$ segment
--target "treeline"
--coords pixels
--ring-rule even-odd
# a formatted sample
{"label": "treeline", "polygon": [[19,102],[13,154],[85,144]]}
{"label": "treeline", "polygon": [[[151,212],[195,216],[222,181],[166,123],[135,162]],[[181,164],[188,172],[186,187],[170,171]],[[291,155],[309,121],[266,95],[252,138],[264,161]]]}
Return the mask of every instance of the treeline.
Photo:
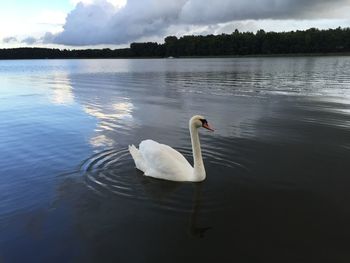
{"label": "treeline", "polygon": [[143,43],[132,43],[129,48],[119,49],[92,49],[78,50],[35,48],[26,48],[0,49],[0,59],[18,59],[71,58],[128,58],[151,57],[173,57],[196,56],[225,56],[248,55],[300,54],[331,53],[350,53],[350,28],[339,28],[335,29],[321,30],[313,28],[303,31],[279,32],[266,32],[260,29],[257,33],[247,32],[240,32],[236,30],[230,34],[199,36],[185,36],[178,38],[174,36],[170,36],[166,37],[163,44],[151,42]]}
{"label": "treeline", "polygon": [[178,39],[175,37],[167,37],[165,40],[165,51],[167,56],[218,56],[241,55],[259,55],[282,54],[329,53],[346,52],[350,52],[350,28],[342,29],[341,28],[325,30],[320,30],[313,28],[304,31],[278,32],[266,32],[260,29],[257,33],[245,32],[240,32],[236,30],[231,34],[212,35],[202,36],[185,36]]}

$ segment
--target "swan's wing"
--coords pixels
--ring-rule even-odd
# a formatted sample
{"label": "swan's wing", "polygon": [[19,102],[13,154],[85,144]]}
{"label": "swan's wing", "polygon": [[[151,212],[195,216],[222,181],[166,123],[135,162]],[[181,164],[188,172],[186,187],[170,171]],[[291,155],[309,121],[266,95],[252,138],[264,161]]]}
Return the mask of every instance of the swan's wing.
{"label": "swan's wing", "polygon": [[146,140],[141,142],[139,147],[139,151],[143,158],[147,167],[145,174],[154,177],[166,179],[182,181],[188,179],[189,176],[192,175],[193,169],[192,167],[184,157],[183,155],[174,149],[167,145],[160,144],[152,140]]}
{"label": "swan's wing", "polygon": [[181,153],[169,146],[164,144],[159,144],[163,149],[165,151],[172,156],[172,158],[176,159],[177,161],[185,163],[191,166],[187,160]]}

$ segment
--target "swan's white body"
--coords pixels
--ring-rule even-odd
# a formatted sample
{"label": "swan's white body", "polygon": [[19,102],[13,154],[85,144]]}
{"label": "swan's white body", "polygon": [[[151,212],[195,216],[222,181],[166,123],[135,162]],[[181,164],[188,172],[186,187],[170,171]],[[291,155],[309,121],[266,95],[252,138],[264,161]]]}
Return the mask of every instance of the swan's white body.
{"label": "swan's white body", "polygon": [[145,175],[156,178],[174,181],[188,181],[195,182],[204,181],[206,174],[202,158],[198,130],[199,127],[204,127],[212,130],[204,118],[197,115],[192,117],[189,123],[189,127],[191,136],[192,147],[194,163],[194,167],[192,167],[182,154],[169,146],[164,144],[161,144],[152,140],[145,140],[141,142],[138,149],[133,145],[129,146],[129,150],[135,162],[136,168],[144,172]]}

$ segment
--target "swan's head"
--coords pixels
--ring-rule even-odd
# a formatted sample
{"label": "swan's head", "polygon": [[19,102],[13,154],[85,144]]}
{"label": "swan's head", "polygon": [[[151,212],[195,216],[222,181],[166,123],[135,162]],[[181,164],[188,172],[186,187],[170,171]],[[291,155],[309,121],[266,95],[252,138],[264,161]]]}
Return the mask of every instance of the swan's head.
{"label": "swan's head", "polygon": [[199,115],[194,115],[190,120],[190,126],[194,126],[194,127],[198,128],[202,127],[211,131],[214,131],[214,129],[210,126],[208,122],[203,116]]}

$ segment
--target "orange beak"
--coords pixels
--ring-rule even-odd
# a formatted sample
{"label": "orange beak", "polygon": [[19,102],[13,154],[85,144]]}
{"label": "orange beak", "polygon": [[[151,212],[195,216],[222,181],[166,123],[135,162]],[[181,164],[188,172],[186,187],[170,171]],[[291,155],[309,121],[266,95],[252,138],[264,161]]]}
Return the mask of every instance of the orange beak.
{"label": "orange beak", "polygon": [[214,132],[214,129],[208,124],[210,123],[205,123],[201,126],[203,127],[213,132]]}

